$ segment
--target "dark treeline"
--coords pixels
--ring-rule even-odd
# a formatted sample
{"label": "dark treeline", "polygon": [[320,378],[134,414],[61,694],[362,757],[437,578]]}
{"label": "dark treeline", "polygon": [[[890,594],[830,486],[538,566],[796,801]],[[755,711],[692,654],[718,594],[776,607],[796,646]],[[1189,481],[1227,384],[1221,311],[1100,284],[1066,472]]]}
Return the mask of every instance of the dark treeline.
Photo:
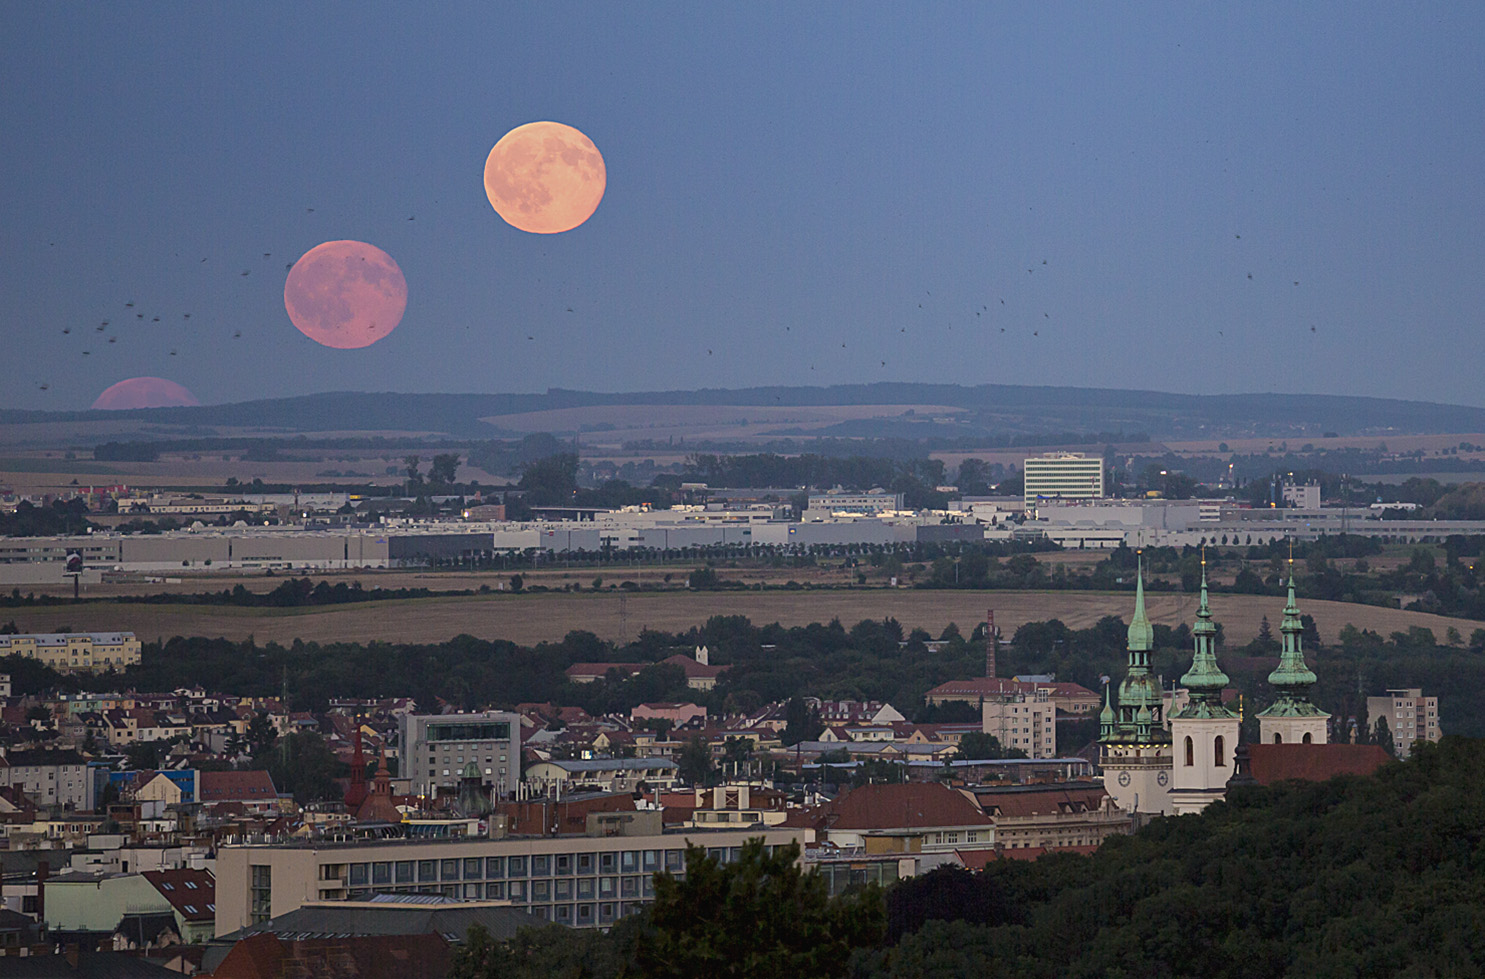
{"label": "dark treeline", "polygon": [[[936,638],[891,619],[801,626],[755,625],[742,616],[718,616],[681,634],[645,630],[631,643],[609,643],[588,632],[572,631],[563,640],[529,647],[466,635],[439,643],[255,643],[197,637],[145,642],[141,665],[123,674],[87,679],[96,688],[166,690],[195,685],[240,695],[275,696],[286,682],[295,709],[322,709],[332,697],[413,697],[430,710],[441,701],[466,709],[549,701],[580,706],[594,714],[624,712],[645,701],[693,701],[723,714],[807,696],[888,701],[919,721],[943,719],[922,703],[926,691],[945,681],[983,675],[984,624],[976,624],[967,636],[952,623]],[[1322,646],[1316,622],[1305,615],[1305,652],[1319,679],[1313,699],[1335,718],[1335,737],[1350,738],[1352,721],[1363,736],[1370,731],[1364,697],[1391,688],[1418,687],[1439,696],[1442,727],[1450,733],[1485,737],[1485,629],[1471,638],[1471,645],[1441,643],[1425,628],[1386,636],[1328,622],[1339,638]],[[1098,692],[1103,676],[1122,677],[1126,662],[1126,625],[1110,615],[1086,629],[1073,629],[1057,619],[1023,624],[997,654],[1001,675],[1050,673]],[[1243,698],[1247,722],[1273,699],[1266,677],[1277,662],[1276,624],[1242,647],[1224,645],[1218,656]],[[1183,623],[1174,628],[1156,624],[1152,668],[1171,683],[1191,664],[1191,630]],[[676,654],[689,656],[700,645],[709,647],[712,663],[731,666],[711,692],[688,689],[680,669],[660,662]],[[563,671],[578,662],[631,663],[641,667],[637,676],[573,685]],[[29,668],[11,670],[17,695],[61,687],[74,690],[79,680]],[[1271,622],[1278,623],[1283,600],[1276,600]],[[1213,599],[1219,626],[1223,615],[1219,596]],[[930,653],[927,643],[935,638],[943,644]]]}
{"label": "dark treeline", "polygon": [[71,500],[57,500],[49,505],[36,506],[27,501],[21,501],[13,512],[0,511],[0,536],[49,536],[83,534],[91,524],[86,518],[87,502],[79,497]]}

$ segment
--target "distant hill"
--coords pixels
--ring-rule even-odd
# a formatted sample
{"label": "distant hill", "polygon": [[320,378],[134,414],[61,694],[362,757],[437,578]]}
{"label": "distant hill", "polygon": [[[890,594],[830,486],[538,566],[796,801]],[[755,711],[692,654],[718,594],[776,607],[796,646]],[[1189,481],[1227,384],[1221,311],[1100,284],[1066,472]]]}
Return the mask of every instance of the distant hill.
{"label": "distant hill", "polygon": [[[334,431],[433,432],[460,439],[508,436],[480,418],[566,408],[614,405],[734,405],[738,406],[937,405],[961,408],[958,419],[868,420],[807,434],[855,437],[975,437],[984,433],[1029,434],[1069,431],[1142,432],[1156,439],[1254,436],[1436,434],[1485,432],[1485,409],[1414,401],[1348,396],[1263,394],[1229,395],[1186,395],[1147,391],[1041,386],[880,383],[823,387],[776,387],[621,393],[606,393],[551,389],[543,394],[411,394],[340,392],[208,406],[117,411],[60,412],[0,410],[0,424],[71,423],[136,423],[141,434],[206,433],[221,428],[270,430],[285,434]],[[797,434],[783,427],[775,435]]]}

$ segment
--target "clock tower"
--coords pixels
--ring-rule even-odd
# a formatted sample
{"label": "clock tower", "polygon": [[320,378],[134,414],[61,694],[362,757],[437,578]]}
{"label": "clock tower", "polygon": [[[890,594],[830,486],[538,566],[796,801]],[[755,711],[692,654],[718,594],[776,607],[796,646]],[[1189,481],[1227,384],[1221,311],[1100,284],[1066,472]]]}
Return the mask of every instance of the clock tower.
{"label": "clock tower", "polygon": [[1105,687],[1106,703],[1100,717],[1100,759],[1106,790],[1120,808],[1132,813],[1164,814],[1172,811],[1169,791],[1171,776],[1171,736],[1164,723],[1162,691],[1158,679],[1150,673],[1150,653],[1154,644],[1153,629],[1145,613],[1141,560],[1138,570],[1135,609],[1128,631],[1128,670],[1118,689],[1117,705],[1111,701],[1111,688]]}

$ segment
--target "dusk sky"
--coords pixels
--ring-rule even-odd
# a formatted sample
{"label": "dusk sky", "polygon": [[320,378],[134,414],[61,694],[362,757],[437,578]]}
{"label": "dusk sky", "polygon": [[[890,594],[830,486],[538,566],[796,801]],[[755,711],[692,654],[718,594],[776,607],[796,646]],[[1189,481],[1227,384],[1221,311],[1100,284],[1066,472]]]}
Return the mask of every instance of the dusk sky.
{"label": "dusk sky", "polygon": [[[562,387],[604,391],[897,381],[1076,385],[1208,393],[1265,391],[1377,395],[1485,406],[1485,3],[1185,4],[373,4],[6,4],[0,7],[0,407],[84,409],[111,383],[141,374],[180,382],[206,404],[322,391],[513,392]],[[505,224],[488,203],[481,177],[489,149],[511,128],[543,119],[583,131],[603,155],[608,187],[594,215],[571,232],[532,235]],[[283,305],[286,267],[315,245],[340,238],[368,242],[394,258],[407,279],[407,312],[393,333],[362,349],[323,348],[293,327]]]}

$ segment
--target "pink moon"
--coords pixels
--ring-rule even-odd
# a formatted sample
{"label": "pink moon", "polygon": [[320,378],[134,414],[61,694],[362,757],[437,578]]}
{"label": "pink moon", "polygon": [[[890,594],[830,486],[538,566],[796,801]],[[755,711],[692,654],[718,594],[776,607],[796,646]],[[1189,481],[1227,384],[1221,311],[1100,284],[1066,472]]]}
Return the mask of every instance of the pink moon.
{"label": "pink moon", "polygon": [[175,382],[157,377],[144,376],[132,378],[115,383],[102,392],[91,406],[93,410],[116,410],[163,407],[199,406],[200,402],[187,388]]}
{"label": "pink moon", "polygon": [[288,272],[284,292],[285,307],[294,326],[307,337],[323,345],[341,350],[367,347],[389,334],[399,323],[405,311],[408,297],[406,279],[395,261],[382,250],[364,242],[343,240],[324,242],[307,251]]}
{"label": "pink moon", "polygon": [[596,211],[606,189],[606,169],[602,155],[591,140],[579,130],[557,122],[543,121],[521,125],[504,135],[490,151],[484,169],[484,186],[491,205],[506,222],[521,230],[541,234],[559,234],[583,224]]}

